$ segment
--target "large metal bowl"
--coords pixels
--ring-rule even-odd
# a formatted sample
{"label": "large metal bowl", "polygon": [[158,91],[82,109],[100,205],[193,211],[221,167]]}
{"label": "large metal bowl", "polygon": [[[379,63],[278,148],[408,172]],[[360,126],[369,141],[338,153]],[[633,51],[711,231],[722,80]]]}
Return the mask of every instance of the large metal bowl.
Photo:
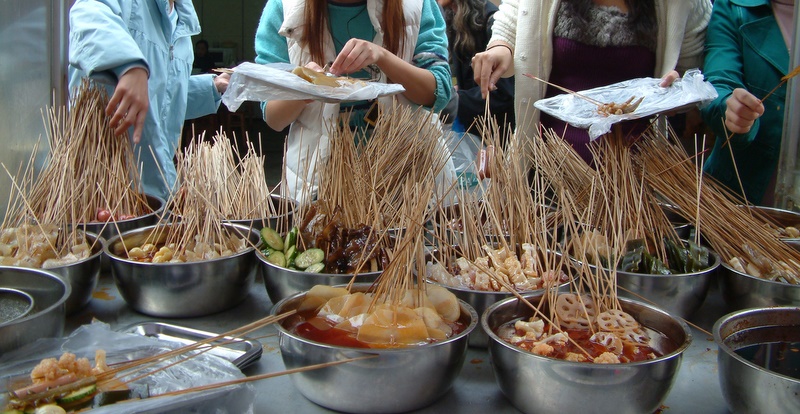
{"label": "large metal bowl", "polygon": [[725,303],[730,311],[749,308],[757,308],[773,306],[800,306],[800,285],[772,281],[747,274],[734,269],[728,264],[723,262],[720,267],[719,277],[720,287]]}
{"label": "large metal bowl", "polygon": [[[281,354],[286,368],[291,369],[369,355],[378,355],[376,357],[291,375],[294,384],[303,395],[314,403],[333,410],[354,413],[395,413],[411,411],[430,405],[447,392],[452,386],[461,369],[466,357],[468,334],[477,326],[478,314],[465,302],[460,302],[462,318],[467,328],[456,336],[437,343],[415,347],[388,349],[364,349],[330,345],[306,339],[292,333],[281,324],[277,325],[280,335]],[[279,302],[272,308],[273,315],[296,309],[305,297],[306,292],[301,292]],[[363,284],[354,286],[354,291],[364,291],[370,286]]]}
{"label": "large metal bowl", "polygon": [[[233,255],[210,260],[181,263],[144,263],[128,259],[125,253],[122,241],[130,248],[141,245],[156,228],[164,225],[157,225],[129,231],[111,239],[106,243],[105,252],[110,257],[113,276],[119,292],[125,300],[134,310],[151,316],[176,318],[204,316],[228,309],[236,305],[246,298],[254,282],[256,267],[255,248],[251,246]],[[258,231],[238,225],[224,224],[227,231],[240,237],[247,237],[253,246],[257,245],[260,237]]]}
{"label": "large metal bowl", "polygon": [[381,271],[356,274],[339,274],[313,273],[281,267],[267,261],[265,256],[259,252],[256,252],[264,283],[268,296],[273,304],[298,293],[307,291],[316,285],[326,285],[330,286],[347,284],[355,277],[355,283],[374,283],[382,272]]}
{"label": "large metal bowl", "polygon": [[101,262],[105,244],[105,240],[92,233],[86,232],[85,231],[87,242],[92,248],[92,252],[89,257],[74,263],[46,269],[58,274],[70,282],[72,292],[66,304],[66,310],[67,314],[71,314],[79,310],[89,303],[93,292],[98,283],[101,269]]}
{"label": "large metal bowl", "polygon": [[[674,351],[654,360],[621,364],[598,364],[583,362],[572,362],[540,356],[517,347],[499,338],[495,332],[502,325],[517,318],[529,318],[533,311],[516,298],[509,298],[490,307],[481,317],[481,324],[490,337],[489,350],[498,385],[507,398],[520,410],[527,413],[556,414],[585,412],[608,413],[653,413],[661,406],[673,384],[684,353],[691,343],[692,337],[688,326],[682,321],[652,306],[625,298],[620,298],[622,309],[631,315],[643,325],[664,334],[678,346]],[[525,296],[534,305],[538,304],[541,296]]]}
{"label": "large metal bowl", "polygon": [[713,327],[714,338],[719,348],[718,356],[719,376],[723,395],[733,413],[800,413],[800,355],[797,351],[797,345],[800,341],[800,307],[775,307],[750,309],[731,313],[719,319]]}
{"label": "large metal bowl", "polygon": [[54,273],[46,270],[17,267],[0,266],[0,287],[19,290],[31,297],[33,301],[33,309],[25,316],[0,324],[0,354],[13,350],[30,343],[40,338],[62,336],[65,324],[66,303],[71,293],[69,281]]}
{"label": "large metal bowl", "polygon": [[110,240],[112,238],[128,231],[156,224],[164,214],[166,204],[164,199],[154,195],[145,194],[146,201],[152,212],[141,216],[125,220],[104,223],[100,222],[83,223],[78,226],[86,231],[99,235],[106,240]]}

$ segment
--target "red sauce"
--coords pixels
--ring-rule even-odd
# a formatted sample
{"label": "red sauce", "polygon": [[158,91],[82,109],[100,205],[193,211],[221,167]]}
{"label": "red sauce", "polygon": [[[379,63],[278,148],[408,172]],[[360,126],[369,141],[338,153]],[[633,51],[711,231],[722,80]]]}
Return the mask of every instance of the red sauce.
{"label": "red sauce", "polygon": [[[356,333],[336,328],[333,322],[325,318],[317,317],[315,311],[298,312],[295,316],[288,318],[284,325],[289,331],[303,338],[326,344],[337,346],[360,348],[377,348],[381,346],[360,341],[356,338]],[[466,324],[461,320],[448,324],[453,331],[451,337],[456,335],[466,329]],[[436,341],[432,340],[427,343],[432,343]],[[422,343],[418,345],[425,345],[426,343]]]}
{"label": "red sauce", "polygon": [[[565,359],[569,353],[584,355],[588,353],[593,359],[606,352],[613,352],[608,348],[602,344],[589,340],[593,335],[591,331],[582,329],[564,329],[563,332],[567,334],[572,341],[567,341],[563,344],[553,342],[547,343],[553,348],[553,352],[545,356],[558,359]],[[659,357],[665,354],[647,345],[627,342],[623,342],[623,352],[618,357],[621,363],[644,361],[653,359],[653,355]],[[514,345],[526,350],[530,352],[538,341],[532,340],[525,340]],[[647,328],[645,329],[651,338],[655,335],[659,335],[663,337],[658,343],[662,343],[669,340],[662,334]],[[525,331],[515,329],[516,336],[525,336]],[[515,320],[503,326],[514,328]],[[550,328],[549,324],[545,324],[544,331],[546,334]],[[553,330],[553,334],[557,333],[557,330]],[[668,354],[671,350],[665,350]]]}

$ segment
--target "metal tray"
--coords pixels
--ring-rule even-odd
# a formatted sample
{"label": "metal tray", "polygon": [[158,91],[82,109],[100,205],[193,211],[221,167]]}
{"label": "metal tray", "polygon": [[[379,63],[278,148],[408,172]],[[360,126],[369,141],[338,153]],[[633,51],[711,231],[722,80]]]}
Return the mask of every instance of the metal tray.
{"label": "metal tray", "polygon": [[[120,331],[151,337],[184,345],[190,345],[200,341],[218,336],[218,334],[160,322],[143,322],[123,329]],[[259,341],[251,339],[225,336],[220,340],[213,342],[216,346],[207,352],[231,362],[241,370],[258,360],[261,356],[263,351],[262,345]]]}

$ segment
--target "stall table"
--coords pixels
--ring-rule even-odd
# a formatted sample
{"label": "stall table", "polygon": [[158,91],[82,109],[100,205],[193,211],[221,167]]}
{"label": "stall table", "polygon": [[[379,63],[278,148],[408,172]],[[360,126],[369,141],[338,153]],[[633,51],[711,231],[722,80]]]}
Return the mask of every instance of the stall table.
{"label": "stall table", "polygon": [[[261,279],[257,278],[247,298],[235,308],[205,317],[180,319],[153,318],[130,309],[119,294],[110,275],[103,275],[88,306],[67,318],[65,335],[95,319],[108,323],[114,329],[121,329],[144,322],[162,322],[215,333],[223,333],[268,315],[272,306]],[[722,395],[718,377],[717,360],[718,349],[712,337],[692,326],[693,342],[685,354],[675,383],[662,408],[661,413],[728,413],[729,411]],[[464,366],[452,389],[434,404],[416,412],[425,413],[487,413],[498,414],[519,412],[505,397],[496,384],[487,349],[469,348]],[[307,400],[295,389],[288,375],[255,382],[256,395],[254,413],[328,413],[332,412]],[[276,327],[269,326],[247,336],[260,340],[263,345],[263,353],[260,359],[243,370],[246,376],[281,371],[285,369],[281,358]],[[718,289],[713,287],[703,305],[690,322],[709,332],[715,321],[727,312]]]}

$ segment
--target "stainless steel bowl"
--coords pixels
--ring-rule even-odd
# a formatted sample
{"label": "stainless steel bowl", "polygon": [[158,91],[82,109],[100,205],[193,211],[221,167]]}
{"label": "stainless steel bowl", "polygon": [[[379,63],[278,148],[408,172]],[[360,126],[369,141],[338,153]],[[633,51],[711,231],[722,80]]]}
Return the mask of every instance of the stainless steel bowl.
{"label": "stainless steel bowl", "polygon": [[[466,357],[468,334],[476,327],[478,315],[467,303],[460,302],[463,322],[468,326],[463,332],[447,340],[425,346],[390,349],[366,349],[337,346],[320,343],[297,336],[278,323],[281,353],[286,368],[291,369],[369,355],[378,355],[376,357],[291,375],[295,387],[309,400],[328,409],[353,413],[395,413],[411,411],[430,405],[447,392],[452,386],[461,369]],[[273,307],[272,314],[276,315],[297,308],[307,292],[301,292],[279,302]],[[354,290],[365,291],[369,285],[355,285]]]}
{"label": "stainless steel bowl", "polygon": [[71,293],[69,281],[54,273],[46,270],[17,267],[0,266],[0,287],[15,289],[24,292],[32,297],[34,305],[33,309],[25,316],[0,324],[0,354],[13,350],[30,343],[40,338],[62,336],[65,324],[66,303]]}
{"label": "stainless steel bowl", "polygon": [[326,285],[330,286],[348,284],[354,276],[356,283],[373,283],[380,275],[382,271],[361,273],[356,275],[350,274],[340,274],[312,273],[280,267],[267,261],[263,254],[256,252],[264,283],[268,296],[273,304],[298,293],[307,291],[316,285]]}
{"label": "stainless steel bowl", "polygon": [[99,235],[107,241],[114,237],[131,230],[156,224],[164,214],[166,202],[161,198],[154,195],[144,194],[148,205],[153,212],[141,216],[126,220],[121,220],[114,222],[103,223],[99,222],[86,223],[80,224],[80,227],[86,231]]}
{"label": "stainless steel bowl", "polygon": [[666,275],[643,274],[617,271],[618,292],[620,296],[626,297],[651,303],[669,313],[682,318],[687,318],[700,308],[717,273],[721,261],[719,255],[712,251],[708,251],[712,261],[709,267],[698,272]]}
{"label": "stainless steel bowl", "polygon": [[720,287],[724,300],[730,311],[749,308],[756,308],[774,306],[800,306],[800,286],[781,282],[772,281],[747,274],[734,269],[728,264],[723,262],[720,267],[719,277]]}
{"label": "stainless steel bowl", "polygon": [[32,296],[23,291],[16,289],[0,287],[0,325],[28,315],[34,309],[34,300]]}
{"label": "stainless steel bowl", "polygon": [[272,205],[275,207],[275,211],[279,211],[279,206],[283,203],[288,203],[288,211],[282,214],[278,214],[274,216],[259,218],[248,219],[226,220],[226,222],[260,230],[264,227],[269,227],[274,229],[279,228],[288,228],[291,224],[293,219],[293,215],[296,208],[296,202],[290,199],[286,199],[277,194],[271,194]]}
{"label": "stainless steel bowl", "polygon": [[718,356],[719,376],[723,395],[731,411],[735,413],[800,413],[800,355],[797,351],[800,343],[800,307],[775,307],[743,310],[726,315],[719,319],[713,327],[714,338],[719,348]]}
{"label": "stainless steel bowl", "polygon": [[101,263],[105,244],[105,240],[92,233],[85,232],[87,241],[92,248],[92,252],[89,257],[74,263],[46,269],[58,274],[70,282],[72,292],[66,304],[66,311],[68,315],[73,313],[81,309],[90,302],[92,294],[98,283],[101,269]]}
{"label": "stainless steel bowl", "polygon": [[[233,255],[210,260],[184,263],[144,263],[128,259],[125,254],[122,240],[129,248],[141,245],[156,228],[163,225],[157,225],[130,231],[106,241],[105,253],[110,257],[113,276],[119,292],[128,304],[136,311],[156,317],[197,317],[211,314],[231,308],[246,298],[255,279],[256,261],[253,246]],[[258,231],[238,225],[224,224],[225,229],[230,233],[247,238],[253,245],[257,245],[260,237]]]}
{"label": "stainless steel bowl", "polygon": [[[701,307],[705,299],[721,263],[720,255],[710,250],[709,251],[711,262],[709,267],[699,272],[667,275],[643,274],[631,272],[617,271],[618,295],[650,303],[669,313],[682,318],[687,318]],[[597,265],[588,265],[595,272]]]}
{"label": "stainless steel bowl", "polygon": [[[674,351],[654,360],[621,364],[597,364],[582,362],[572,362],[540,356],[517,347],[499,338],[495,333],[498,327],[517,318],[529,318],[533,311],[516,298],[509,298],[490,307],[481,317],[481,324],[490,337],[489,350],[497,382],[502,391],[515,407],[526,413],[553,414],[586,412],[609,413],[651,413],[656,411],[665,399],[674,381],[684,353],[691,343],[692,337],[688,326],[682,321],[652,306],[621,297],[622,309],[638,320],[641,324],[664,334],[678,347]],[[532,304],[537,305],[541,296],[526,296]]]}

